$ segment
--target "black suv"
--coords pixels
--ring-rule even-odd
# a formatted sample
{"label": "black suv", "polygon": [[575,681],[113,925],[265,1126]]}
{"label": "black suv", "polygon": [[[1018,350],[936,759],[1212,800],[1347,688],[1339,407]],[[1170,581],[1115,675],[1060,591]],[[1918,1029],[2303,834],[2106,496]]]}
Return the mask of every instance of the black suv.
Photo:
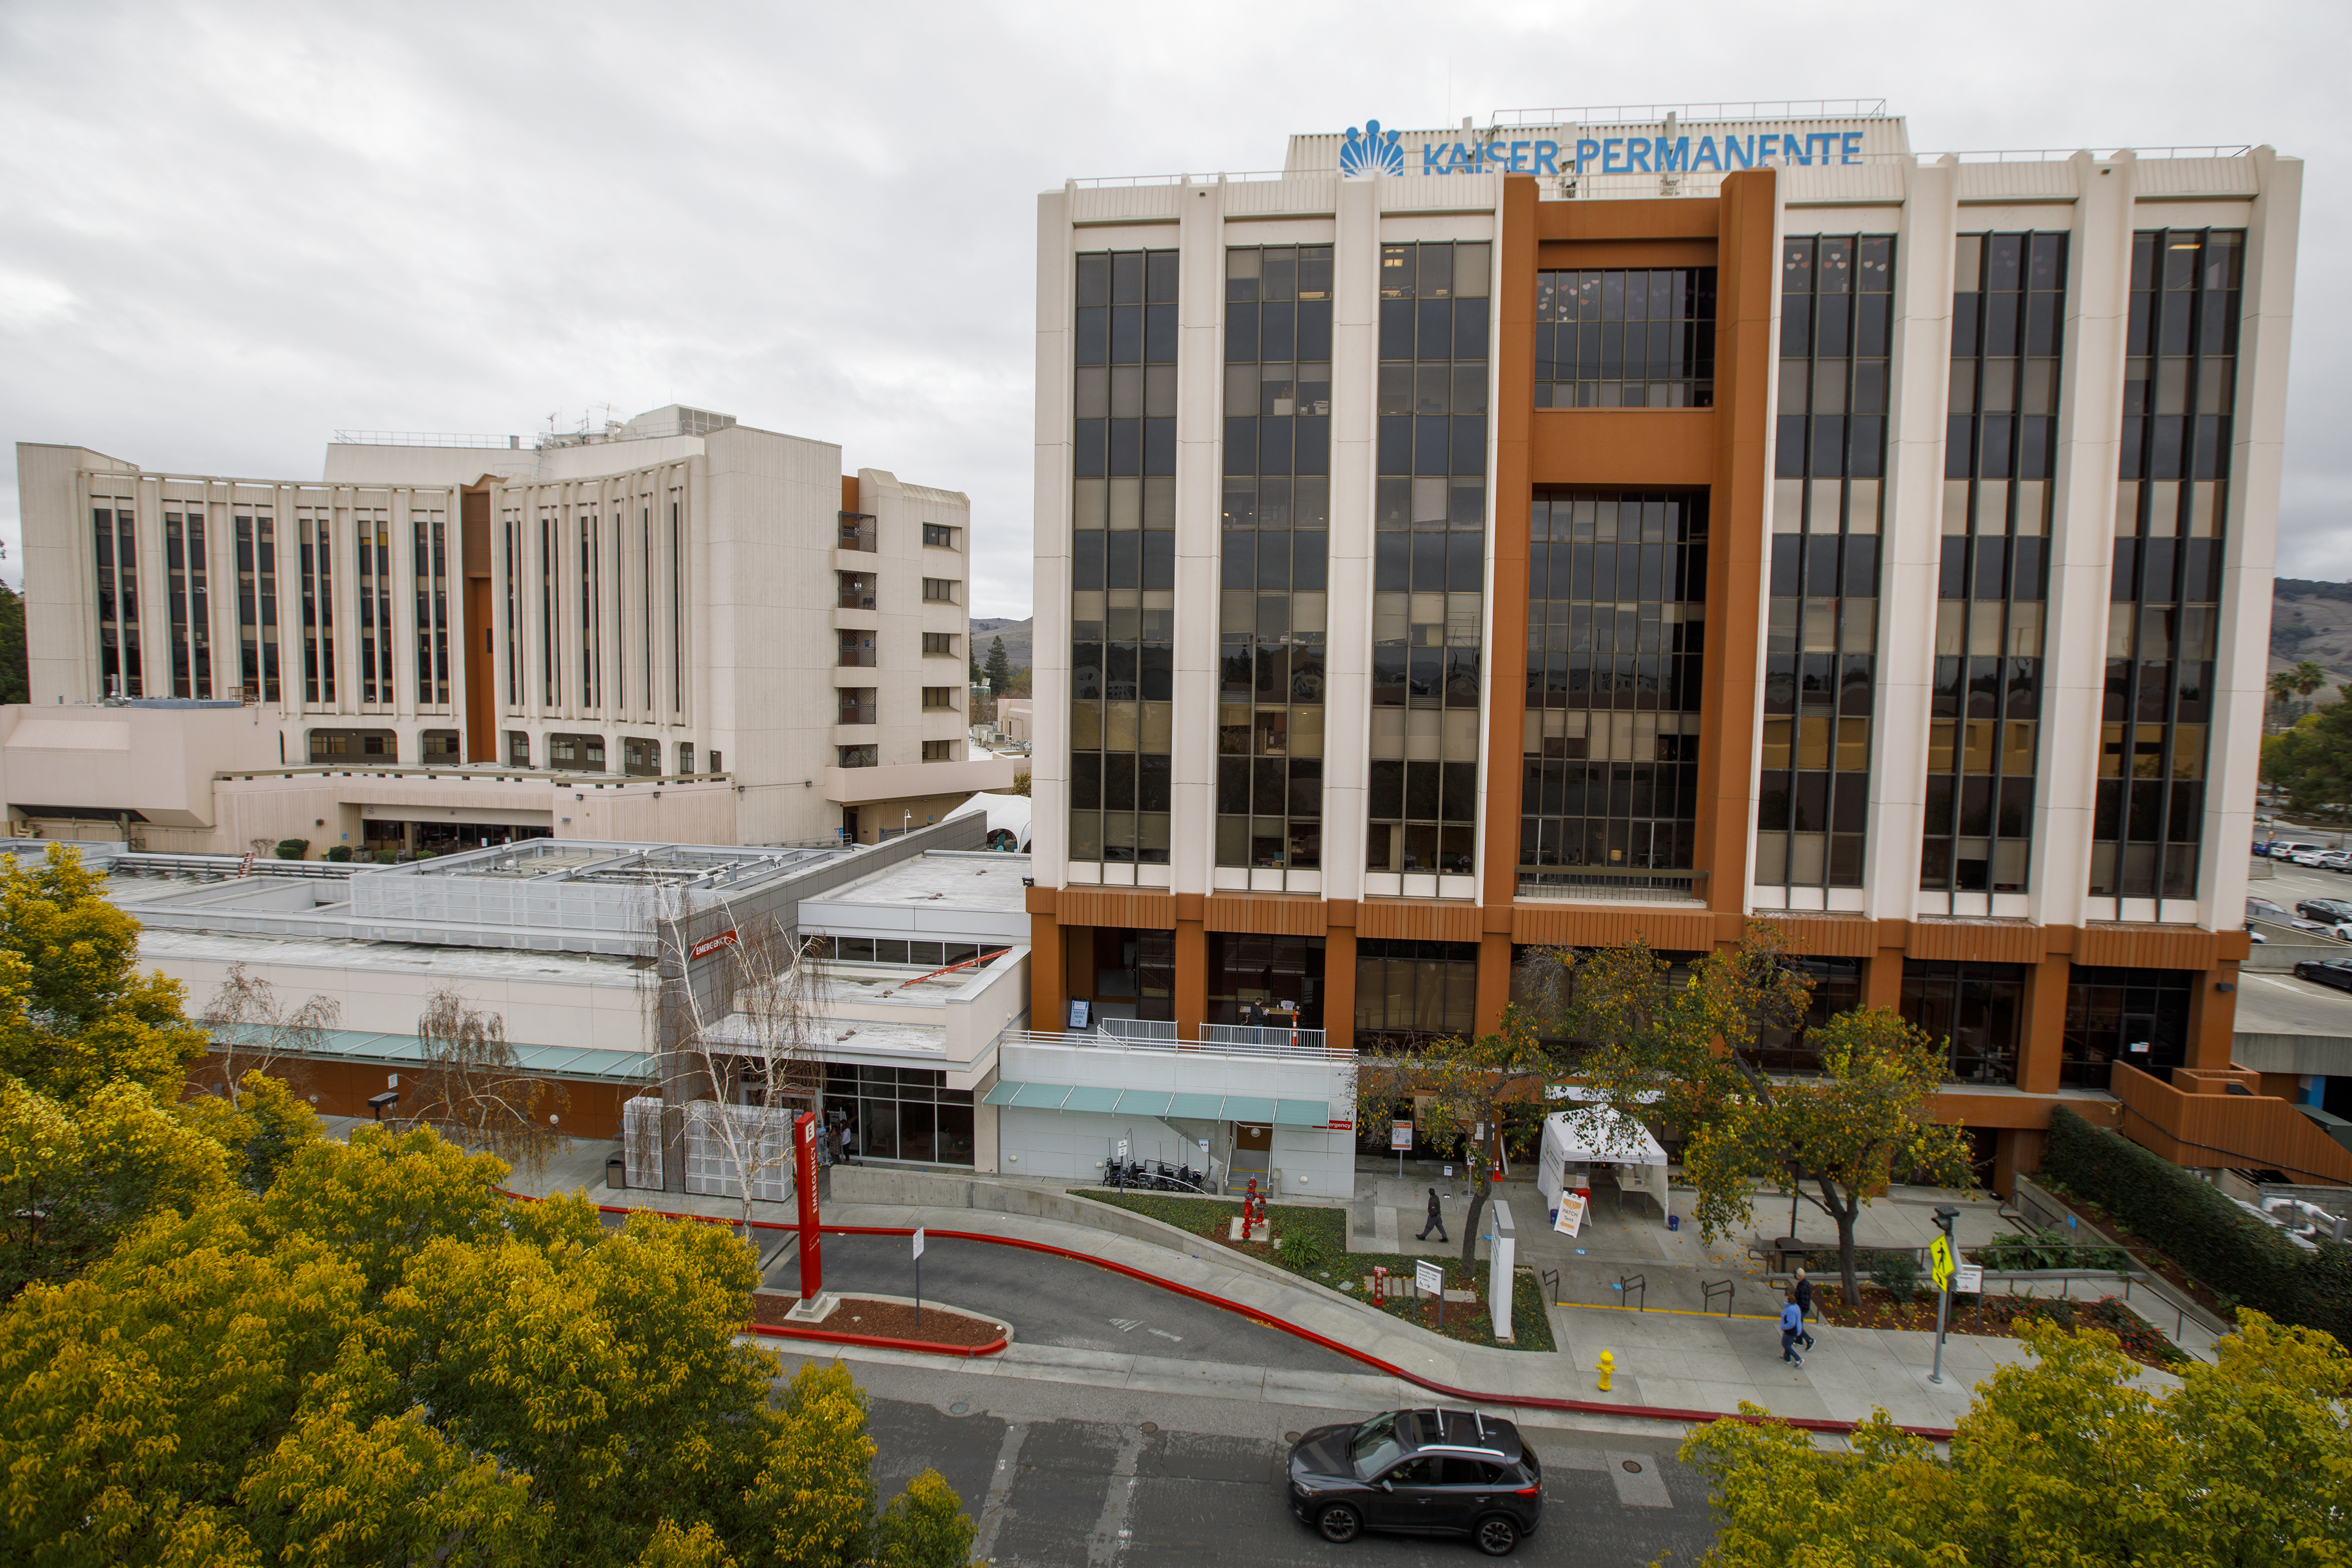
{"label": "black suv", "polygon": [[1350,1542],[1367,1529],[1412,1533],[1467,1535],[1486,1555],[1505,1556],[1538,1527],[1542,1505],[1541,1470],[1537,1454],[1524,1445],[1514,1423],[1472,1411],[1431,1408],[1388,1412],[1356,1425],[1326,1426],[1306,1433],[1290,1451],[1288,1469],[1291,1511],[1331,1542]]}
{"label": "black suv", "polygon": [[2296,906],[2296,913],[2304,918],[2332,925],[2352,921],[2352,903],[2342,900],[2320,898],[2301,901]]}

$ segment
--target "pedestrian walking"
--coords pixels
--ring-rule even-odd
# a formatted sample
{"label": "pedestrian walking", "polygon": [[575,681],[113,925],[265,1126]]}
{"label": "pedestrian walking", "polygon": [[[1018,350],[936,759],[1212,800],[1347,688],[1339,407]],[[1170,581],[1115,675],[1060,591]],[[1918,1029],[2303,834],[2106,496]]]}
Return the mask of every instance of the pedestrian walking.
{"label": "pedestrian walking", "polygon": [[1428,1189],[1427,1218],[1423,1228],[1415,1239],[1426,1241],[1431,1229],[1437,1229],[1439,1241],[1450,1245],[1450,1239],[1446,1233],[1443,1218],[1440,1200],[1433,1187]]}
{"label": "pedestrian walking", "polygon": [[1803,1331],[1803,1318],[1793,1291],[1788,1294],[1780,1318],[1782,1362],[1802,1366],[1801,1357],[1796,1353],[1796,1344]]}
{"label": "pedestrian walking", "polygon": [[[1807,1324],[1817,1316],[1813,1284],[1801,1267],[1796,1271],[1792,1295],[1800,1312],[1801,1320]],[[1806,1350],[1813,1348],[1814,1339],[1808,1326],[1801,1331],[1801,1342]]]}

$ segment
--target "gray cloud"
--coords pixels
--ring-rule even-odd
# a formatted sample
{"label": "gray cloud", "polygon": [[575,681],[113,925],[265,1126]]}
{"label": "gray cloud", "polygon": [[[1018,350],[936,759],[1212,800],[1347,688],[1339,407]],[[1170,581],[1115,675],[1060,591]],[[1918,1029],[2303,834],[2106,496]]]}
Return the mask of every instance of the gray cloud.
{"label": "gray cloud", "polygon": [[[336,427],[525,434],[609,402],[622,416],[677,399],[845,446],[845,462],[969,491],[975,504],[975,614],[1028,612],[1035,193],[1072,176],[1278,167],[1289,132],[1361,121],[1428,124],[1508,106],[1885,94],[1919,149],[2268,141],[2309,160],[2280,554],[2282,572],[2352,576],[2352,458],[2336,440],[2347,396],[2323,370],[2352,346],[2341,278],[2344,101],[2332,78],[2348,32],[2342,6],[2263,5],[2260,26],[2220,26],[2204,5],[1980,5],[1971,7],[1524,5],[1440,13],[1423,5],[564,6],[47,5],[6,0],[0,17],[0,436],[82,443],[153,468],[305,477]],[[16,541],[14,482],[0,489],[0,538]]]}

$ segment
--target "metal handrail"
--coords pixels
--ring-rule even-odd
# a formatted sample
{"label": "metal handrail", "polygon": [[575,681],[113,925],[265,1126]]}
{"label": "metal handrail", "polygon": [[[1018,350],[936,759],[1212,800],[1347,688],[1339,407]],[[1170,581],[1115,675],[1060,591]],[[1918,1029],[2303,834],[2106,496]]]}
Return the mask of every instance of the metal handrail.
{"label": "metal handrail", "polygon": [[1637,1294],[1641,1297],[1641,1304],[1636,1306],[1634,1310],[1641,1311],[1645,1307],[1646,1294],[1645,1274],[1621,1275],[1618,1283],[1618,1290],[1629,1298]]}
{"label": "metal handrail", "polygon": [[1726,1304],[1724,1311],[1727,1317],[1732,1316],[1736,1285],[1736,1280],[1727,1278],[1723,1280],[1711,1281],[1702,1280],[1703,1294],[1703,1312],[1709,1310],[1713,1299],[1718,1292],[1725,1297]]}
{"label": "metal handrail", "polygon": [[1327,1031],[1286,1026],[1203,1024],[1198,1026],[1201,1043],[1308,1048],[1319,1052],[1324,1049],[1328,1039]]}
{"label": "metal handrail", "polygon": [[1176,1040],[1130,1040],[1102,1032],[1041,1031],[1008,1028],[998,1035],[995,1045],[1036,1045],[1117,1051],[1150,1051],[1166,1052],[1205,1052],[1211,1054],[1298,1061],[1329,1061],[1322,1047],[1264,1046],[1212,1041],[1197,1042]]}

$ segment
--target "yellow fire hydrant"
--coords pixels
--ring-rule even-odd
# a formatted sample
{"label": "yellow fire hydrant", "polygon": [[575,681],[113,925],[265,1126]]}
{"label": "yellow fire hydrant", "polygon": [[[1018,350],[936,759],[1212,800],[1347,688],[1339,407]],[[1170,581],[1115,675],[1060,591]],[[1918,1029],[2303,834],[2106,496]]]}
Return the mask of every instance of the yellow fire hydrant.
{"label": "yellow fire hydrant", "polygon": [[1611,1352],[1604,1350],[1597,1357],[1595,1365],[1598,1375],[1598,1389],[1601,1392],[1611,1391],[1613,1370],[1613,1358]]}

